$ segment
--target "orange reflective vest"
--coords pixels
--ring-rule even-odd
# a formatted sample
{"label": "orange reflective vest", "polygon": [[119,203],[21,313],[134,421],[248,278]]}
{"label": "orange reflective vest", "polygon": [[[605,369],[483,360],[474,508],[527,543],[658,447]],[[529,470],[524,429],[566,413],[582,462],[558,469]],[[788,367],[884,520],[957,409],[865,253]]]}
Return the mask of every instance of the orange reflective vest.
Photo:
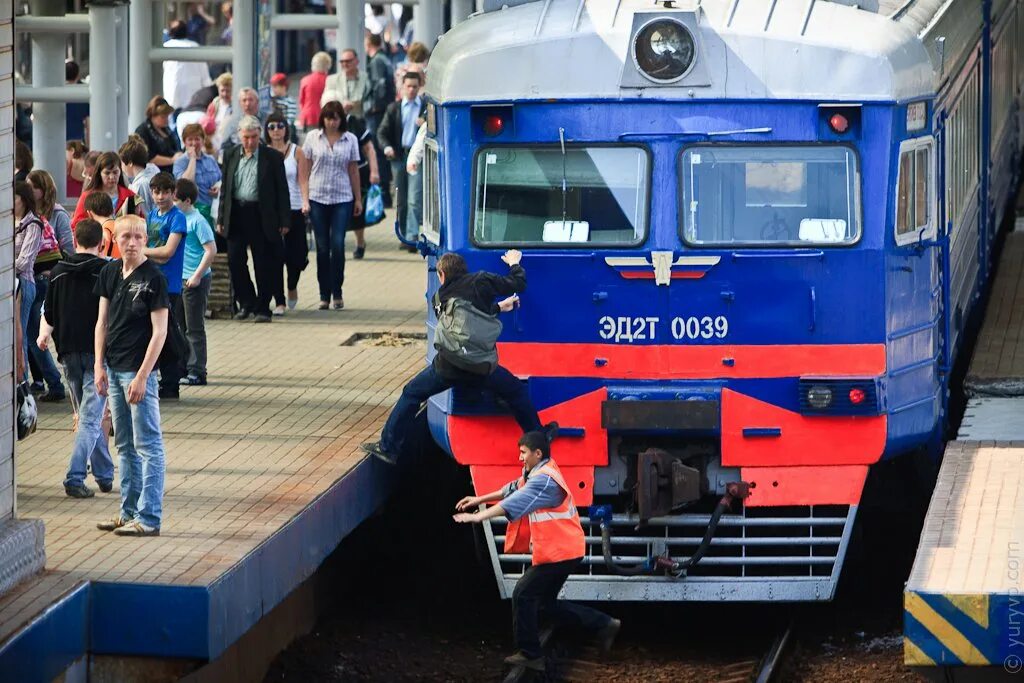
{"label": "orange reflective vest", "polygon": [[[536,472],[547,475],[567,494],[559,506],[539,509],[509,523],[505,540],[505,553],[532,553],[532,565],[546,564],[579,558],[585,554],[585,537],[572,494],[555,462],[550,460]],[[520,489],[526,483],[525,476],[520,478],[518,485]]]}

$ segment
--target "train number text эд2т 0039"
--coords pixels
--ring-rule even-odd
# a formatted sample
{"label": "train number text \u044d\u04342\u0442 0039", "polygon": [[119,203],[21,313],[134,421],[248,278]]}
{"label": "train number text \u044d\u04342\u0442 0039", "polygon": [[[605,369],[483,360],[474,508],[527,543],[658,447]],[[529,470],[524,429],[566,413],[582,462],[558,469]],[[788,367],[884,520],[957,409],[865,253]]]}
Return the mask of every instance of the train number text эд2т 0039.
{"label": "train number text \u044d\u04342\u0442 0039", "polygon": [[[617,342],[653,341],[659,339],[659,326],[662,320],[658,317],[604,316],[598,320],[599,334],[602,339]],[[699,317],[674,317],[668,327],[673,339],[677,341],[693,341],[723,339],[727,336],[729,327],[728,319],[724,316],[707,316]]]}

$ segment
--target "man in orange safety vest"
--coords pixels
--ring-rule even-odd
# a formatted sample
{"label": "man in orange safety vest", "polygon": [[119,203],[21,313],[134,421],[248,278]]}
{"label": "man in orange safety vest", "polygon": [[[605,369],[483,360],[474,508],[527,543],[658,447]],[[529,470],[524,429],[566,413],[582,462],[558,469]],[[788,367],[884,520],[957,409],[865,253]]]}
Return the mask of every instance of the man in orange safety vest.
{"label": "man in orange safety vest", "polygon": [[[513,629],[518,652],[504,660],[508,664],[543,671],[544,660],[539,637],[538,618],[541,611],[556,624],[573,625],[594,631],[603,653],[609,650],[621,626],[621,622],[597,610],[557,599],[558,594],[570,574],[578,568],[585,553],[585,537],[571,492],[557,465],[550,457],[550,443],[544,432],[526,432],[519,440],[519,459],[524,464],[522,476],[496,491],[482,496],[467,496],[457,503],[455,521],[462,523],[479,522],[502,515],[509,519],[505,543],[505,553],[532,553],[532,564],[518,582],[513,594]],[[474,513],[465,511],[485,503],[499,503]]]}

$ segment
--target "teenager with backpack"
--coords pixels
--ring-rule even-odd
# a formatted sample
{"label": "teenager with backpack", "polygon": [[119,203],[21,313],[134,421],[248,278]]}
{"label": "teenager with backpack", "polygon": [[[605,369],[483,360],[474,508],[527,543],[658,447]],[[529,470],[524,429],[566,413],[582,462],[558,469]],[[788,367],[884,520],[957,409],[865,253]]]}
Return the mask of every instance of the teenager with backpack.
{"label": "teenager with backpack", "polygon": [[[520,263],[523,254],[516,250],[509,250],[501,258],[511,268],[506,276],[484,271],[469,273],[463,256],[453,253],[444,254],[437,262],[437,273],[441,286],[433,301],[438,320],[435,336],[435,346],[438,350],[432,363],[406,384],[383,429],[380,441],[362,444],[363,450],[389,464],[396,464],[406,435],[421,404],[432,396],[454,387],[490,390],[505,401],[524,432],[544,430],[551,439],[558,428],[556,422],[542,427],[525,385],[497,362],[496,340],[502,328],[497,314],[512,310],[518,302],[517,294],[526,288],[525,272]],[[496,303],[498,296],[507,297]]]}

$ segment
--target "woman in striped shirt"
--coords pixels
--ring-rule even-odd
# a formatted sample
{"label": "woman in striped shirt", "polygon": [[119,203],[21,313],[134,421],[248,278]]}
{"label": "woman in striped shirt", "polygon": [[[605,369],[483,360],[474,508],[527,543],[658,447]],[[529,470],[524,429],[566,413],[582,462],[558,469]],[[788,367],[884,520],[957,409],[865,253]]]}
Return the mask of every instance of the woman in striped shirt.
{"label": "woman in striped shirt", "polygon": [[345,234],[352,216],[363,214],[358,166],[359,153],[357,138],[347,130],[346,119],[342,105],[338,102],[327,102],[321,111],[318,128],[307,135],[302,149],[305,156],[301,171],[308,187],[308,200],[304,201],[303,211],[310,215],[316,241],[318,279],[320,299],[319,310],[328,310],[333,296],[333,308],[338,311],[344,308],[342,289],[344,281],[345,255]]}

